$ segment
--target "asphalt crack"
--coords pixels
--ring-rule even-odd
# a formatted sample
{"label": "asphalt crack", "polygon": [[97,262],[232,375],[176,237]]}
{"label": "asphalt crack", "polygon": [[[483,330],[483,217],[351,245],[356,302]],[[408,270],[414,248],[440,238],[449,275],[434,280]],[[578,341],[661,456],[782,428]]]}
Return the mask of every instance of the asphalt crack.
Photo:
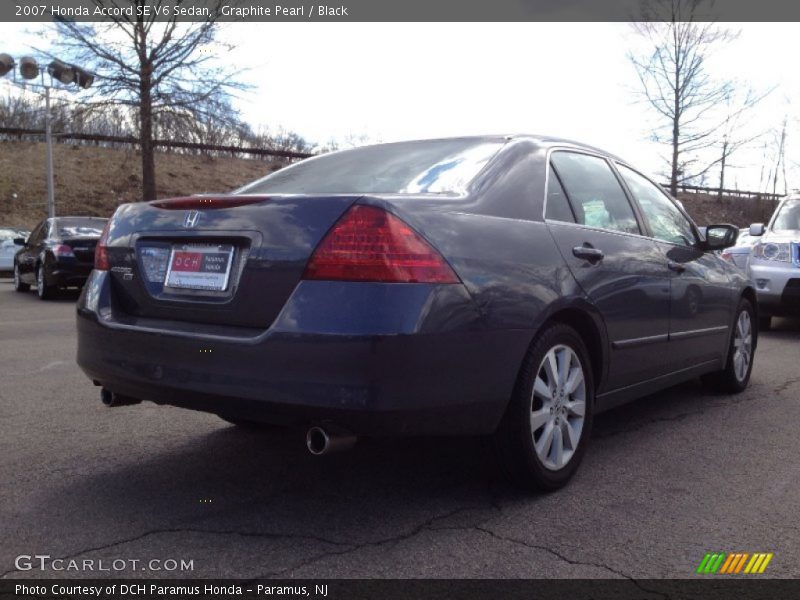
{"label": "asphalt crack", "polygon": [[[677,422],[682,421],[689,417],[703,415],[712,410],[719,408],[731,407],[746,402],[754,402],[755,398],[750,395],[741,394],[726,401],[710,403],[696,410],[688,411],[672,415],[649,418],[639,422],[634,425],[606,432],[596,432],[592,434],[592,439],[605,439],[628,433],[636,432],[653,424],[669,422]],[[800,381],[799,377],[796,381]]]}
{"label": "asphalt crack", "polygon": [[488,509],[485,505],[461,507],[440,515],[434,516],[404,533],[379,540],[354,544],[351,548],[326,552],[318,554],[284,569],[268,572],[249,581],[280,577],[297,570],[334,556],[340,556],[355,552],[365,548],[382,546],[389,544],[396,544],[412,538],[427,530],[447,529],[442,527],[438,528],[432,527],[436,522],[450,518],[467,511],[488,510],[496,509],[493,500]]}
{"label": "asphalt crack", "polygon": [[800,377],[796,377],[788,379],[778,386],[772,389],[774,394],[780,395],[784,392],[788,390],[791,386],[795,384],[800,383]]}
{"label": "asphalt crack", "polygon": [[655,590],[649,589],[641,585],[639,581],[630,575],[603,563],[590,562],[573,559],[558,551],[548,546],[538,544],[534,544],[526,541],[501,535],[485,527],[476,525],[471,528],[461,528],[464,529],[473,529],[484,533],[500,541],[517,545],[545,552],[571,565],[584,566],[588,566],[603,569],[621,578],[629,581],[639,589],[644,592],[656,594],[664,598],[669,598],[668,594]]}

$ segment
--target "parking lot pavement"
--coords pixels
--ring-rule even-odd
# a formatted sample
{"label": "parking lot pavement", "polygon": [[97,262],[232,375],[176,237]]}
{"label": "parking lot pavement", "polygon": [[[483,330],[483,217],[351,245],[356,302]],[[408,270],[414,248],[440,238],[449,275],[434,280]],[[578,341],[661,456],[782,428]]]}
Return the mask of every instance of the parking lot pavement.
{"label": "parking lot pavement", "polygon": [[[498,474],[487,444],[481,439],[368,440],[346,453],[318,458],[307,455],[299,432],[244,432],[210,415],[150,404],[109,409],[101,405],[98,391],[75,366],[74,295],[52,302],[41,302],[32,294],[15,294],[7,280],[0,282],[0,571],[4,577],[78,576],[172,577],[690,577],[708,551],[774,552],[766,576],[799,577],[800,555],[797,516],[800,512],[800,374],[798,345],[800,322],[780,320],[761,339],[750,389],[737,396],[712,395],[692,382],[597,417],[591,448],[575,480],[565,490],[549,495],[524,495],[508,488]],[[14,571],[16,556],[42,554],[92,565],[96,571]],[[164,572],[145,569],[149,560],[193,561],[193,571]],[[126,560],[122,571],[97,572],[99,561]]]}

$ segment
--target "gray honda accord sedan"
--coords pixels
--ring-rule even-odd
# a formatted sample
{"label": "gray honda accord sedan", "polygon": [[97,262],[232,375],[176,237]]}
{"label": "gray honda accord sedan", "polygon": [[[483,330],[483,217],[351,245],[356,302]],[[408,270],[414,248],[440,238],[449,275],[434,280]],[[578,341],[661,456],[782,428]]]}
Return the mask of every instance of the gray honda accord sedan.
{"label": "gray honda accord sedan", "polygon": [[647,177],[621,159],[586,145],[548,137],[519,135],[458,138],[383,144],[327,154],[297,163],[228,194],[185,197],[122,205],[110,220],[97,247],[95,266],[77,305],[78,365],[102,389],[101,399],[111,406],[148,401],[210,412],[238,425],[280,425],[304,428],[309,451],[322,454],[351,445],[360,435],[485,434],[493,437],[501,465],[512,481],[524,487],[551,490],[564,485],[577,469],[588,444],[595,413],[697,376],[730,394],[742,391],[749,382],[757,339],[756,293],[741,271],[714,252],[734,244],[738,230],[730,225],[709,225],[702,234],[680,205]]}

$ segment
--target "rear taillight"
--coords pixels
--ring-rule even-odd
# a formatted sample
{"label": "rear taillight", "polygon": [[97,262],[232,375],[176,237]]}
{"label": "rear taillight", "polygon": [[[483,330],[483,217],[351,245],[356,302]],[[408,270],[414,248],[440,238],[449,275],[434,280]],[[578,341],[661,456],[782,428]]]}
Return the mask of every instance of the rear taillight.
{"label": "rear taillight", "polygon": [[64,244],[57,245],[53,249],[53,254],[57,257],[61,258],[65,258],[74,257],[73,249],[69,246]]}
{"label": "rear taillight", "polygon": [[113,219],[109,219],[106,224],[97,243],[95,250],[94,268],[97,270],[109,270],[109,263],[107,243],[110,227]]}
{"label": "rear taillight", "polygon": [[214,209],[231,208],[263,202],[269,198],[256,196],[226,197],[209,197],[198,196],[192,197],[176,198],[151,202],[151,206],[158,208],[170,210],[207,209]]}
{"label": "rear taillight", "polygon": [[304,279],[384,282],[403,283],[458,283],[459,279],[441,255],[415,231],[399,218],[377,207],[357,205],[348,210],[333,227],[318,246],[306,267]]}

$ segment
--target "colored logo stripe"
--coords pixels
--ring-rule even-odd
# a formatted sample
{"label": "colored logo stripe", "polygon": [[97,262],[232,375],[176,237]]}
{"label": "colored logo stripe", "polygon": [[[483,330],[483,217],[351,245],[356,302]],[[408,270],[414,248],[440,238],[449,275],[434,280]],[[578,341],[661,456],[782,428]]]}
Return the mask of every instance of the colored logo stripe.
{"label": "colored logo stripe", "polygon": [[756,574],[763,573],[773,557],[774,553],[756,553],[752,554],[746,553],[706,553],[696,571],[699,574],[737,574],[741,573],[748,574]]}

